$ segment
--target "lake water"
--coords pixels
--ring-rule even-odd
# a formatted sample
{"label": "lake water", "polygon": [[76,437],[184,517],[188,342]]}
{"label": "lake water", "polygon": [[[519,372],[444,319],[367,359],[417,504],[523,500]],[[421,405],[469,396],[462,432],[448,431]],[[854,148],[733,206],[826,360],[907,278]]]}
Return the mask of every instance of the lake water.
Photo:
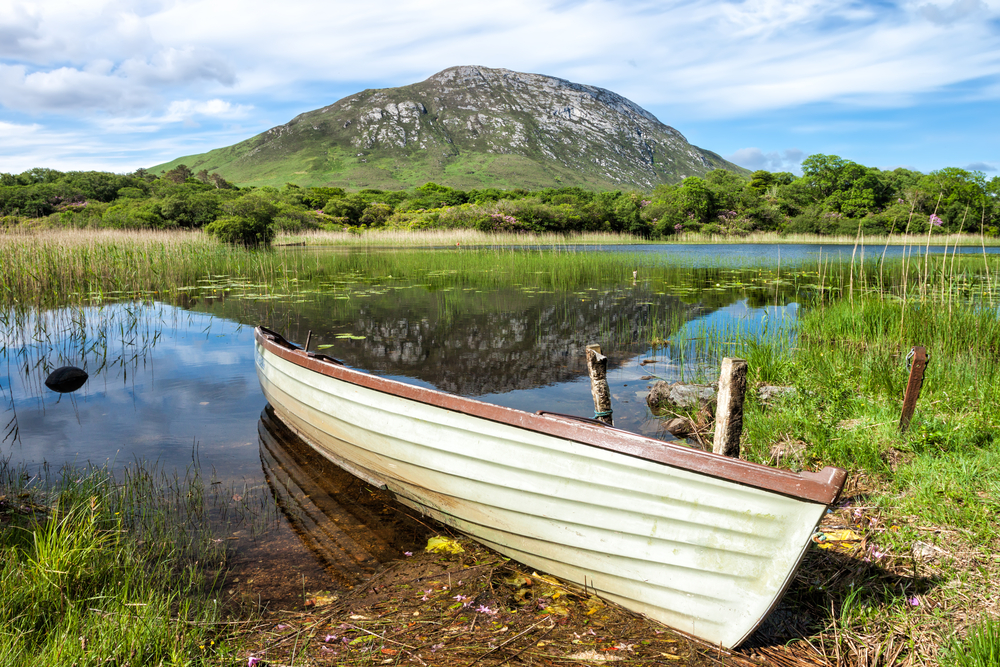
{"label": "lake water", "polygon": [[[851,256],[853,246],[734,246],[640,246],[612,248],[635,262],[611,261],[597,248],[573,248],[586,259],[576,269],[549,271],[550,257],[537,249],[503,251],[447,250],[351,253],[303,248],[313,267],[307,275],[285,276],[279,285],[253,285],[235,276],[208,276],[194,285],[182,286],[166,301],[96,303],[44,311],[9,311],[0,338],[0,402],[3,413],[3,455],[35,472],[44,465],[156,462],[165,470],[199,468],[203,477],[277,503],[285,517],[267,531],[243,534],[237,545],[248,553],[298,553],[300,571],[335,570],[344,582],[421,538],[411,526],[400,540],[370,538],[368,547],[349,557],[353,571],[307,536],[357,501],[315,503],[318,481],[301,477],[311,467],[292,463],[301,447],[269,429],[253,360],[253,325],[262,323],[301,344],[312,330],[312,347],[367,371],[511,407],[591,416],[593,409],[583,350],[588,343],[600,343],[608,357],[615,426],[658,437],[669,437],[644,404],[648,387],[658,379],[714,379],[716,359],[698,357],[698,338],[711,330],[771,331],[797,318],[800,307],[814,297],[818,257]],[[77,392],[61,394],[48,390],[43,381],[53,369],[67,365],[82,367],[91,377]],[[371,524],[366,534],[383,536],[393,527]],[[385,514],[369,510],[365,522]],[[310,543],[310,554],[295,546]]]}

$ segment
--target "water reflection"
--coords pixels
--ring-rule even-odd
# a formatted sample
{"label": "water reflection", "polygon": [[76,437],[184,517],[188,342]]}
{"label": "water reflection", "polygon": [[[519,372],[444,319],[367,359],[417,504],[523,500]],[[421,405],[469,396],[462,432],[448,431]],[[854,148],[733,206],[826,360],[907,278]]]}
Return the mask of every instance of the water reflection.
{"label": "water reflection", "polygon": [[[254,373],[252,331],[236,323],[158,303],[121,303],[40,311],[7,312],[7,325],[0,330],[0,385],[4,398],[5,451],[29,467],[47,461],[53,465],[116,462],[120,465],[135,459],[156,462],[169,469],[183,469],[190,464],[192,449],[199,446],[203,466],[221,471],[227,479],[236,479],[260,466],[256,454],[256,418],[264,402]],[[74,365],[89,373],[89,380],[73,394],[57,394],[43,384],[55,367]]]}
{"label": "water reflection", "polygon": [[302,544],[322,564],[331,580],[340,588],[349,588],[373,574],[380,565],[402,557],[404,553],[422,550],[431,531],[426,525],[410,516],[410,511],[393,500],[391,494],[374,488],[333,464],[312,449],[275,416],[269,405],[261,414],[258,426],[261,463],[266,480],[273,493],[277,505]]}

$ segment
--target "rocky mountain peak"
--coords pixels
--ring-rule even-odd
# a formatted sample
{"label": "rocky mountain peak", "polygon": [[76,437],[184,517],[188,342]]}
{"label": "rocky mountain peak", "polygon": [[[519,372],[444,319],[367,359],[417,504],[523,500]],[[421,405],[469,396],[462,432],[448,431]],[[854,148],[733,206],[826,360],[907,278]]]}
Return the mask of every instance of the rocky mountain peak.
{"label": "rocky mountain peak", "polygon": [[[721,167],[741,171],[715,154],[690,145],[683,136],[637,104],[609,90],[549,76],[476,66],[457,66],[442,71],[421,82],[396,88],[365,90],[303,115],[226,150],[232,159],[216,168],[226,178],[240,182],[240,173],[259,174],[281,161],[301,163],[305,168],[294,172],[302,183],[374,187],[407,187],[431,180],[457,187],[578,185],[594,188],[649,188]],[[363,172],[368,179],[355,178]]]}

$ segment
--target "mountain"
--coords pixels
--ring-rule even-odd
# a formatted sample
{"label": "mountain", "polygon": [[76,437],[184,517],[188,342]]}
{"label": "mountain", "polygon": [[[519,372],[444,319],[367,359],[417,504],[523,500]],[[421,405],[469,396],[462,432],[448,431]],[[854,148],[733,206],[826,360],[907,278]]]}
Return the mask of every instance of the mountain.
{"label": "mountain", "polygon": [[286,123],[235,145],[177,159],[149,169],[156,174],[184,163],[196,172],[205,169],[240,185],[281,185],[291,181],[303,186],[402,189],[430,181],[459,188],[580,186],[590,189],[649,188],[720,168],[745,172],[716,154],[689,144],[677,130],[664,124],[646,110],[614,92],[553,77],[463,65],[444,70],[419,83],[396,88],[366,90],[314,111],[304,113]]}

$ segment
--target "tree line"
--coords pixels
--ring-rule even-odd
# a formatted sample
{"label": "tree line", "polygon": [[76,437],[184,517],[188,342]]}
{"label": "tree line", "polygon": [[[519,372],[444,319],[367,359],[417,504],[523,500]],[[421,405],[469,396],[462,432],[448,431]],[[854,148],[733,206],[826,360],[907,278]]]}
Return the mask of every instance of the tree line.
{"label": "tree line", "polygon": [[203,229],[226,240],[252,245],[268,244],[277,230],[390,228],[403,229],[460,228],[512,232],[569,232],[596,231],[631,234],[652,239],[692,232],[739,236],[758,231],[825,234],[964,233],[1000,235],[1000,177],[987,178],[983,173],[950,167],[925,174],[902,168],[886,171],[864,166],[836,156],[816,154],[802,162],[802,175],[756,171],[748,176],[720,169],[648,191],[590,191],[575,187],[534,190],[489,188],[461,190],[431,183],[409,190],[393,191],[363,189],[353,193],[337,187],[301,187],[290,182],[283,187],[240,188],[205,170],[196,173],[183,165],[157,175],[141,169],[129,174],[88,171],[62,172],[38,167],[19,174],[0,173],[0,222],[5,227],[22,224],[143,229]]}

